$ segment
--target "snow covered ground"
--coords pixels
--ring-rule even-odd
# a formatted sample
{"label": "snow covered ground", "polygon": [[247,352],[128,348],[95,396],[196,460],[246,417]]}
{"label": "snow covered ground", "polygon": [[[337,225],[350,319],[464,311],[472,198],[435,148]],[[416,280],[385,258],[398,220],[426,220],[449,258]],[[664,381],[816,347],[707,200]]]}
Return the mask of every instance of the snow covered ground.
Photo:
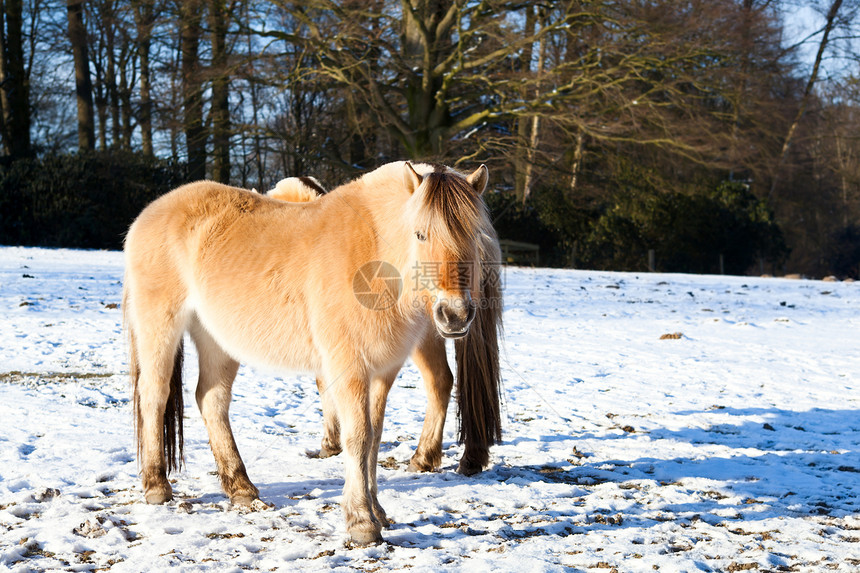
{"label": "snow covered ground", "polygon": [[408,474],[405,465],[416,444],[425,405],[422,383],[414,366],[407,365],[391,393],[380,460],[380,500],[396,524],[384,533],[387,543],[371,548],[349,548],[339,500],[343,483],[340,458],[314,459],[306,454],[320,446],[321,413],[312,377],[241,368],[230,417],[250,475],[272,508],[252,513],[232,509],[220,490],[204,428],[193,401],[194,359],[186,360],[186,468],[173,477],[177,500],[161,507],[143,504],[133,441],[120,303],[122,262],[121,253],[0,247],[0,570],[221,571],[258,570],[563,571],[858,571],[860,558],[860,284],[739,277],[643,274],[508,268],[506,272],[505,441],[492,450],[492,467],[470,479],[453,472],[460,453],[451,406],[442,473]]}

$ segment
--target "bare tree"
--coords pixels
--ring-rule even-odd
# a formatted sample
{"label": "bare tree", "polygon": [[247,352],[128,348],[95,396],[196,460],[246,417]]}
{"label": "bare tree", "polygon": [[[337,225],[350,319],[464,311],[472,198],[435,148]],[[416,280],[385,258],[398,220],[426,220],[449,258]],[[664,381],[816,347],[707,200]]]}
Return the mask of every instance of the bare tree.
{"label": "bare tree", "polygon": [[791,123],[785,136],[772,178],[768,199],[772,201],[780,178],[780,173],[784,164],[797,129],[806,111],[815,86],[818,80],[820,67],[831,38],[831,34],[836,26],[839,12],[844,0],[833,0],[827,12],[821,38],[811,72],[808,79],[797,109],[794,119]]}
{"label": "bare tree", "polygon": [[139,122],[141,134],[141,144],[144,155],[153,156],[152,123],[151,66],[150,59],[153,29],[155,24],[156,16],[155,0],[133,0],[131,4],[133,9],[136,31],[136,37],[135,41],[139,60],[140,75],[139,94],[140,99],[139,110]]}
{"label": "bare tree", "polygon": [[202,0],[182,0],[178,2],[179,16],[179,48],[181,60],[181,67],[183,110],[183,129],[185,134],[189,177],[193,179],[203,179],[206,175],[206,131],[203,121],[203,88],[200,70],[199,47],[201,32]]}
{"label": "bare tree", "polygon": [[838,197],[836,201],[839,222],[844,229],[860,221],[860,89],[856,77],[849,77],[831,86],[827,93],[828,99],[821,113],[821,119],[818,123],[815,135],[816,146],[821,148],[823,157],[821,178],[831,178]]}
{"label": "bare tree", "polygon": [[[534,170],[536,153],[539,145],[540,121],[540,114],[536,113],[529,118],[520,118],[520,123],[525,124],[528,135],[527,141],[523,142],[526,149],[524,167],[522,178],[522,188],[517,191],[521,194],[521,201],[525,202],[531,194],[534,177]],[[543,78],[547,49],[547,35],[542,35],[539,40],[538,54],[535,75],[535,97],[539,97],[543,88],[541,82]],[[539,12],[538,24],[541,29],[546,25],[546,13],[542,8]]]}
{"label": "bare tree", "polygon": [[0,135],[2,138],[2,145],[4,155],[11,155],[11,140],[9,130],[9,124],[11,120],[11,112],[8,92],[5,86],[9,80],[8,62],[6,54],[7,50],[7,36],[5,22],[5,4],[0,9]]}
{"label": "bare tree", "polygon": [[227,4],[226,0],[209,0],[209,13],[211,44],[212,95],[211,102],[213,152],[212,179],[227,184],[230,180],[230,122],[229,89],[230,81],[228,65],[227,31],[229,26],[232,9]]}
{"label": "bare tree", "polygon": [[5,93],[4,123],[8,136],[8,148],[11,157],[25,157],[31,154],[29,87],[29,79],[26,73],[23,39],[23,7],[22,0],[4,0],[3,4],[5,20],[3,71],[3,89]]}
{"label": "bare tree", "polygon": [[67,0],[68,30],[74,57],[76,92],[78,127],[78,145],[81,150],[92,150],[95,146],[94,115],[92,85],[89,69],[89,56],[86,29],[83,18],[83,6],[84,0]]}
{"label": "bare tree", "polygon": [[[396,8],[390,1],[378,1],[367,4],[342,4],[328,0],[315,0],[303,4],[301,8],[284,6],[306,31],[299,34],[279,31],[260,33],[290,41],[307,48],[317,59],[319,73],[357,92],[381,122],[395,134],[409,157],[443,157],[447,151],[452,138],[522,106],[516,98],[489,104],[494,88],[488,79],[507,67],[508,58],[537,41],[540,37],[501,37],[499,31],[510,27],[504,15],[510,10],[518,10],[521,3],[500,1],[469,4],[447,0],[402,0]],[[538,36],[564,25],[563,19],[538,32]]]}

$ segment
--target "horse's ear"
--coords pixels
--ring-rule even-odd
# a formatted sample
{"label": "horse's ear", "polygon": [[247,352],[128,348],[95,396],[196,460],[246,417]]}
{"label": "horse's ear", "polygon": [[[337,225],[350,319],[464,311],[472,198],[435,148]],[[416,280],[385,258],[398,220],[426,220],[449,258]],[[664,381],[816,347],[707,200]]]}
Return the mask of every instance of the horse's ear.
{"label": "horse's ear", "polygon": [[407,190],[411,195],[419,187],[423,180],[422,176],[417,173],[409,162],[405,162],[404,179],[404,183]]}
{"label": "horse's ear", "polygon": [[483,163],[478,169],[467,177],[467,181],[480,196],[485,191],[488,181],[489,176],[487,168]]}

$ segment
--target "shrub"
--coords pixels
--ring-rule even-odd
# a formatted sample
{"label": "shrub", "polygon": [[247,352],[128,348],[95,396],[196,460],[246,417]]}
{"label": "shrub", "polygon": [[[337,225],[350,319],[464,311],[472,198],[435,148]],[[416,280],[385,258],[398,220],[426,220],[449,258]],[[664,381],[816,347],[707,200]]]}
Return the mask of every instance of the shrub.
{"label": "shrub", "polygon": [[129,152],[97,151],[19,160],[0,168],[0,243],[39,246],[121,249],[124,234],[133,220],[147,203],[187,180],[185,165],[177,162],[152,158]]}
{"label": "shrub", "polygon": [[828,254],[829,270],[831,274],[842,277],[860,278],[860,225],[849,225],[833,234]]}
{"label": "shrub", "polygon": [[645,270],[647,266],[647,250],[655,249],[657,270],[672,272],[714,273],[719,271],[719,257],[723,256],[725,273],[742,275],[760,257],[780,264],[788,252],[781,232],[764,202],[756,198],[746,185],[735,182],[725,182],[712,192],[692,195],[678,192],[663,193],[638,190],[618,198],[596,221],[586,242],[587,263],[596,268],[622,270]]}
{"label": "shrub", "polygon": [[549,186],[536,189],[525,205],[519,202],[513,194],[499,193],[485,195],[495,228],[501,239],[505,239],[536,244],[540,247],[540,265],[545,266],[570,266],[575,263],[575,250],[579,239],[587,233],[591,221],[595,216],[594,212],[587,206],[578,205],[568,198],[561,188]]}

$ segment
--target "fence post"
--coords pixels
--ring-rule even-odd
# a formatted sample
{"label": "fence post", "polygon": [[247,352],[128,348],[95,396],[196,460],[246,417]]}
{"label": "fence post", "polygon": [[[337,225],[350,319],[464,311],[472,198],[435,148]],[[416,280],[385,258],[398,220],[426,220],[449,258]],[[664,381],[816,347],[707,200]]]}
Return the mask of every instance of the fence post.
{"label": "fence post", "polygon": [[724,267],[724,256],[721,252],[719,255],[719,267],[720,275],[724,275],[725,274]]}
{"label": "fence post", "polygon": [[653,249],[649,249],[648,252],[648,268],[649,272],[655,272],[655,250]]}

